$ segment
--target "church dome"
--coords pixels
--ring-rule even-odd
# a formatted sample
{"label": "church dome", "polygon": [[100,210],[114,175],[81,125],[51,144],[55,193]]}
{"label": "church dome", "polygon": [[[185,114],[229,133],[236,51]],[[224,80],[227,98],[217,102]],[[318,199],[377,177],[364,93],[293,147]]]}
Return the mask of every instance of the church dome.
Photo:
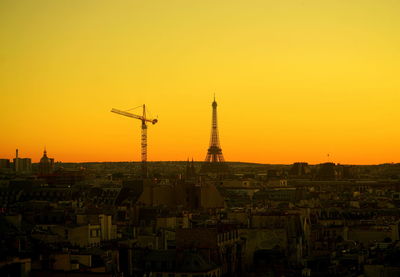
{"label": "church dome", "polygon": [[44,152],[43,156],[40,160],[40,163],[50,163],[50,159],[47,157],[47,153],[45,149]]}

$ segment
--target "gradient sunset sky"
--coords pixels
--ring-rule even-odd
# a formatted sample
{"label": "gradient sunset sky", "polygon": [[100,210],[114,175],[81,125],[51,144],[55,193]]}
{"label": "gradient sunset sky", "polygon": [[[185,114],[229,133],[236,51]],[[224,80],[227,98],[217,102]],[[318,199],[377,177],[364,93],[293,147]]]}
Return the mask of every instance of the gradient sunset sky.
{"label": "gradient sunset sky", "polygon": [[400,0],[321,0],[203,1],[190,0],[130,1],[70,0],[27,1],[1,0],[0,6],[0,158],[13,158],[17,147],[21,157],[32,157],[33,162],[38,162],[46,145],[49,156],[58,161],[140,161],[140,121],[110,113],[111,108],[128,109],[145,103],[159,120],[158,124],[149,127],[148,160],[185,160],[189,157],[201,162],[205,157],[211,129],[211,102],[215,91],[217,99],[221,145],[226,160],[268,163],[289,163],[300,161],[315,163],[330,161],[347,164],[371,164],[400,161]]}

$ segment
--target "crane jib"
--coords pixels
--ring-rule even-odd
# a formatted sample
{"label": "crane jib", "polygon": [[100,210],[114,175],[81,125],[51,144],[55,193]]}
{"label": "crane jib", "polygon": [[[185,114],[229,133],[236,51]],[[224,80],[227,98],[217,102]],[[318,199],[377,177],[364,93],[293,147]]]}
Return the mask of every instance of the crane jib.
{"label": "crane jib", "polygon": [[147,164],[146,166],[147,158],[147,127],[146,122],[150,122],[154,125],[159,121],[156,119],[150,119],[146,117],[146,112],[145,105],[143,105],[143,116],[138,115],[134,114],[124,111],[112,108],[111,112],[119,114],[125,116],[141,120],[142,122],[141,146],[141,150],[142,170],[142,174],[144,178],[147,178]]}

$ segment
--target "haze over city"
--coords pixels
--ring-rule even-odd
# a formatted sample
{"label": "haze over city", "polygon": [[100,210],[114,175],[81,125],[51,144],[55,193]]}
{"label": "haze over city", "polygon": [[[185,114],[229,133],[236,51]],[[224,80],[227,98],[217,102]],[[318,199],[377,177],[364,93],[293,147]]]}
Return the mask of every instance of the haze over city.
{"label": "haze over city", "polygon": [[189,157],[199,161],[204,161],[210,133],[210,103],[215,92],[219,106],[219,124],[221,141],[226,160],[265,163],[288,163],[306,161],[312,164],[329,161],[347,164],[374,164],[399,161],[400,130],[396,127],[399,120],[400,81],[398,77],[399,54],[400,2],[394,1],[293,1],[211,1],[112,1],[0,1],[0,113],[2,132],[0,139],[0,156],[12,158],[17,147],[22,155],[39,161],[44,147],[58,160],[66,162],[95,161],[140,161],[140,123],[113,115],[109,111],[113,107],[125,110],[146,103],[153,116],[158,116],[159,124],[149,127],[149,148],[148,159],[152,161],[185,160]]}

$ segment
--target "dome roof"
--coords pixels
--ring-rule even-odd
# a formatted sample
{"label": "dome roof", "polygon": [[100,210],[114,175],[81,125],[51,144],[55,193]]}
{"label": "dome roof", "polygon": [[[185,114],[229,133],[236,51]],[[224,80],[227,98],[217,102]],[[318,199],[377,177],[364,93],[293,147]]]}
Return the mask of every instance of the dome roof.
{"label": "dome roof", "polygon": [[43,156],[40,160],[40,163],[50,163],[50,159],[47,157],[47,153],[45,149],[44,152]]}

